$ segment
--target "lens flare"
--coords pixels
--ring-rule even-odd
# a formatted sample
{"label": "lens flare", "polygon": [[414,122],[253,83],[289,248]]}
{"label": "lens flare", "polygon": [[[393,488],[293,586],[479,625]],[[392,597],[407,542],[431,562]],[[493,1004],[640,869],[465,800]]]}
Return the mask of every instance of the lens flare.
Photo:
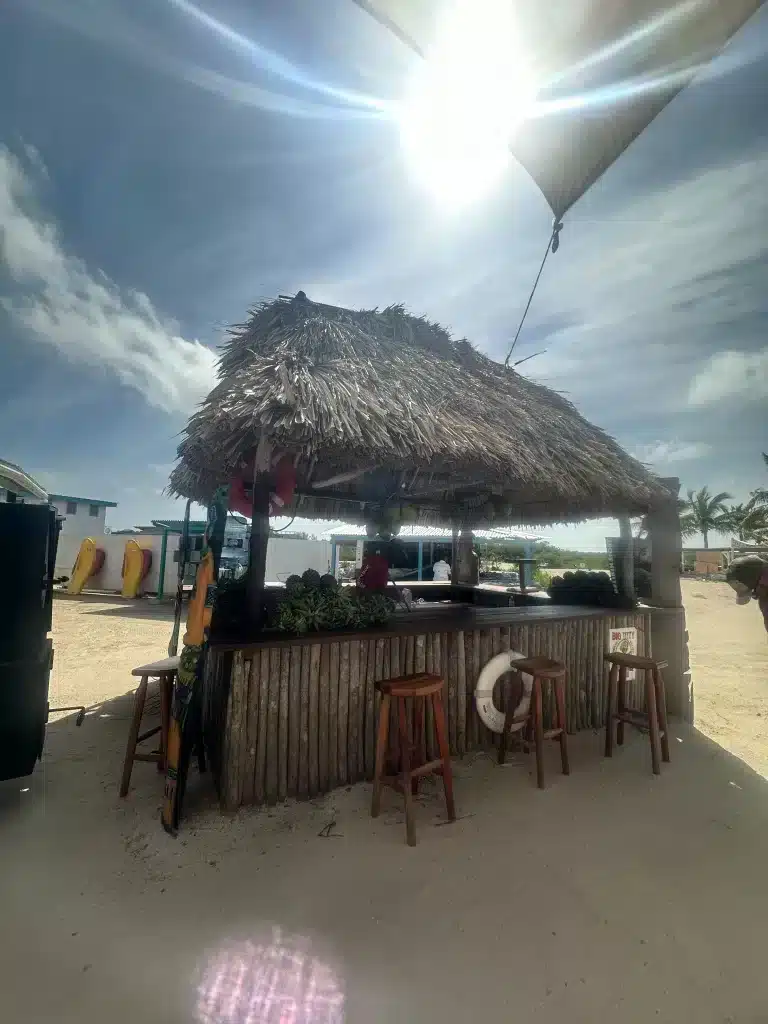
{"label": "lens flare", "polygon": [[532,72],[516,43],[517,34],[513,6],[494,0],[458,0],[447,11],[434,45],[416,71],[410,93],[399,117],[401,140],[409,167],[434,196],[453,206],[463,205],[487,191],[502,177],[510,162],[510,147],[516,128],[530,112],[536,93]]}
{"label": "lens flare", "polygon": [[303,936],[289,936],[276,926],[266,938],[231,943],[215,952],[206,962],[197,991],[196,1016],[198,1024],[344,1024],[344,990],[339,977],[332,967],[313,953],[311,940]]}

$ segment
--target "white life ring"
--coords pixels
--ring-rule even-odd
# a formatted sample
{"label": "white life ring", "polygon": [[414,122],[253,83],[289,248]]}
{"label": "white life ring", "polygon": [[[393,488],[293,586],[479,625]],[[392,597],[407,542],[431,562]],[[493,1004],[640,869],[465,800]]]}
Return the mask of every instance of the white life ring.
{"label": "white life ring", "polygon": [[[492,657],[480,672],[475,689],[475,706],[481,721],[494,733],[502,733],[506,714],[500,710],[493,704],[493,692],[496,682],[513,667],[514,661],[527,657],[520,652],[509,650]],[[533,677],[526,673],[520,673],[523,684],[523,692],[520,700],[514,711],[514,717],[523,717],[529,710],[533,685]],[[520,722],[511,726],[511,732],[516,732],[522,729],[525,723]]]}

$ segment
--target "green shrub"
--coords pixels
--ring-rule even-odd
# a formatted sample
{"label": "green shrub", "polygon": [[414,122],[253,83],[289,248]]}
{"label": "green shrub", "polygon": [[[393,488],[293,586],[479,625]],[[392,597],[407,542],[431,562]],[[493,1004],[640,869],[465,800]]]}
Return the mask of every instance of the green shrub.
{"label": "green shrub", "polygon": [[394,602],[383,594],[361,593],[352,588],[338,586],[332,578],[305,574],[297,583],[295,579],[278,604],[273,625],[279,630],[299,634],[320,630],[357,629],[386,624],[394,609]]}
{"label": "green shrub", "polygon": [[533,575],[533,579],[536,584],[543,589],[547,589],[550,585],[552,580],[552,572],[542,567],[537,567]]}

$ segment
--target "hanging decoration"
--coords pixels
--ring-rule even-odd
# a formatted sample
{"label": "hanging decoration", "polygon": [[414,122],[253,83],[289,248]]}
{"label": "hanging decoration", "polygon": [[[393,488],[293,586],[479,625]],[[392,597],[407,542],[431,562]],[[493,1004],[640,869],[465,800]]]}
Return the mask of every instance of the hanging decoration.
{"label": "hanging decoration", "polygon": [[[283,455],[274,460],[271,471],[273,482],[270,494],[269,513],[271,517],[280,516],[291,503],[296,489],[296,471],[293,460],[289,455]],[[244,474],[233,479],[230,484],[228,504],[230,510],[250,518],[252,514],[252,498],[250,494],[252,486],[252,474],[246,478]]]}

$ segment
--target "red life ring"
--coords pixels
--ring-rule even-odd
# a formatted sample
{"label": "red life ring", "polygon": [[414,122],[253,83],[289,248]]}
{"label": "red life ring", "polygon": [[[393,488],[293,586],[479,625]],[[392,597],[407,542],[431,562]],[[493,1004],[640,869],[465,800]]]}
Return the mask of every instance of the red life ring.
{"label": "red life ring", "polygon": [[[284,509],[292,500],[296,485],[296,471],[291,456],[283,455],[272,469],[274,487],[270,494],[269,515],[274,516],[282,515]],[[228,501],[228,506],[230,510],[251,518],[252,514],[252,501],[247,495],[245,489],[245,478],[240,476],[230,481],[230,491]]]}

